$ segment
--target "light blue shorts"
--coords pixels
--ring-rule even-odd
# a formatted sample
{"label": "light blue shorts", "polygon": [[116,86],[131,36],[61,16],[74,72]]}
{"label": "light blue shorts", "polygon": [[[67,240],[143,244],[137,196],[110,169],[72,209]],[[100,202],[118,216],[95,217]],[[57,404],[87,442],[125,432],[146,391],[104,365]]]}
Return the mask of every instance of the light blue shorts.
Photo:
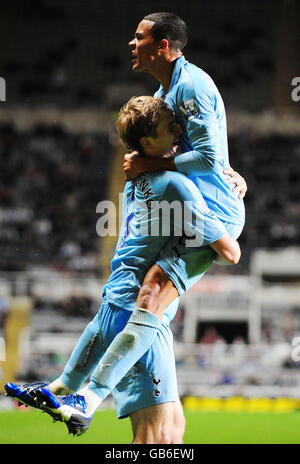
{"label": "light blue shorts", "polygon": [[[177,289],[179,296],[190,289],[207,271],[217,256],[215,252],[210,246],[206,246],[198,248],[187,248],[182,242],[182,238],[178,237],[169,241],[164,249],[161,251],[160,258],[156,263],[162,268]],[[243,225],[237,225],[227,222],[223,222],[227,231],[233,238],[237,239],[243,230]]]}
{"label": "light blue shorts", "polygon": [[[173,348],[173,337],[168,323],[165,318],[151,346],[148,350],[122,379],[112,392],[118,417],[123,418],[128,416],[133,412],[143,408],[167,402],[175,402],[178,398],[177,381],[174,355]],[[103,353],[111,343],[115,337],[125,326],[132,312],[120,308],[104,300],[97,316],[97,323],[100,324]]]}

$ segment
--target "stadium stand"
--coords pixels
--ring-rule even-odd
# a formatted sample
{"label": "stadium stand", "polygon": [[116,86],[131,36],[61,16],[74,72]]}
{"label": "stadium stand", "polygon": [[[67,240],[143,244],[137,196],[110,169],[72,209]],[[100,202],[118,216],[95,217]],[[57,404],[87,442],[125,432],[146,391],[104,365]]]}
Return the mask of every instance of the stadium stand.
{"label": "stadium stand", "polygon": [[[260,313],[261,341],[259,346],[250,345],[247,322],[251,277],[251,256],[257,248],[267,248],[270,252],[279,248],[299,247],[300,142],[299,107],[290,97],[292,77],[296,76],[300,47],[296,46],[298,32],[299,4],[295,2],[259,2],[197,2],[193,0],[177,3],[172,0],[128,2],[61,2],[57,0],[11,0],[1,6],[0,31],[0,74],[7,82],[7,100],[0,108],[0,332],[7,342],[7,362],[0,365],[7,380],[33,381],[43,377],[49,380],[56,377],[86,324],[97,311],[101,301],[101,287],[105,279],[113,243],[106,244],[96,233],[96,204],[123,189],[118,177],[111,178],[113,163],[121,153],[112,129],[115,112],[131,95],[152,94],[157,87],[155,81],[144,73],[132,74],[127,43],[132,38],[138,21],[150,10],[171,10],[187,20],[190,31],[190,41],[185,51],[186,58],[201,67],[213,77],[224,99],[228,116],[230,158],[232,166],[246,178],[248,186],[246,199],[247,225],[241,237],[242,259],[237,267],[211,268],[199,291],[201,298],[195,297],[195,311],[202,310],[192,341],[187,339],[187,312],[191,310],[191,300],[184,300],[172,324],[178,368],[180,394],[214,395],[220,397],[236,395],[296,396],[299,389],[298,363],[291,359],[290,351],[292,339],[299,334],[299,304],[286,305]],[[299,288],[299,274],[293,282]],[[9,363],[12,369],[8,372],[4,369]],[[231,277],[240,279],[231,284]],[[280,29],[275,29],[279,17]],[[227,292],[220,290],[228,284]]]}
{"label": "stadium stand", "polygon": [[[0,251],[0,266],[3,271],[19,271],[46,264],[57,270],[81,271],[95,271],[101,276],[101,264],[95,257],[101,240],[95,232],[97,217],[95,209],[97,204],[106,197],[109,175],[109,159],[113,157],[114,149],[107,134],[93,133],[73,134],[58,126],[38,126],[27,132],[21,132],[11,125],[1,124],[0,129],[0,154],[2,162],[0,177]],[[277,134],[266,136],[252,132],[229,136],[229,146],[232,166],[247,177],[248,191],[245,201],[247,213],[247,225],[240,240],[243,251],[242,260],[236,269],[226,268],[226,272],[247,273],[249,268],[249,257],[252,250],[258,247],[284,247],[298,244],[300,240],[298,222],[300,208],[297,199],[300,193],[299,178],[300,138]]]}

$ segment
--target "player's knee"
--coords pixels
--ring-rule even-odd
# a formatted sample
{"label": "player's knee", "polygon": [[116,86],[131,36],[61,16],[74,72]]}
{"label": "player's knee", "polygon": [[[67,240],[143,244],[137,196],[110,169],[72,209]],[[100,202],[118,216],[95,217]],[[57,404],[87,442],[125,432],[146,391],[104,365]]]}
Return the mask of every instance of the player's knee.
{"label": "player's knee", "polygon": [[[241,252],[239,248],[237,248],[237,249],[224,254],[224,264],[231,265],[239,264],[238,263],[241,257]],[[219,264],[223,264],[222,262],[222,258],[218,260]]]}
{"label": "player's knee", "polygon": [[238,242],[236,242],[236,246],[233,254],[233,264],[238,264],[239,261],[241,257],[241,250],[240,246]]}
{"label": "player's knee", "polygon": [[232,255],[231,260],[232,264],[238,264],[239,261],[241,257],[241,253],[240,249],[237,249]]}

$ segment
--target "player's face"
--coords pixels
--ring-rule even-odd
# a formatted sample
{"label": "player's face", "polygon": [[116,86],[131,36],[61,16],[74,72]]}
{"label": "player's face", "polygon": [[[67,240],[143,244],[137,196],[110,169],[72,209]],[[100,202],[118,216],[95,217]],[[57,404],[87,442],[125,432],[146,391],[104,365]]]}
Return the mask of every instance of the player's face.
{"label": "player's face", "polygon": [[139,24],[135,33],[135,37],[128,44],[130,48],[133,57],[132,64],[132,69],[135,71],[150,71],[153,64],[156,58],[158,45],[154,40],[150,32],[154,23],[151,21],[146,20],[142,20]]}
{"label": "player's face", "polygon": [[156,137],[147,137],[148,142],[145,147],[145,154],[154,157],[160,157],[165,154],[169,152],[172,148],[176,139],[178,139],[182,132],[181,128],[176,121],[175,118],[165,117],[161,118],[156,130]]}

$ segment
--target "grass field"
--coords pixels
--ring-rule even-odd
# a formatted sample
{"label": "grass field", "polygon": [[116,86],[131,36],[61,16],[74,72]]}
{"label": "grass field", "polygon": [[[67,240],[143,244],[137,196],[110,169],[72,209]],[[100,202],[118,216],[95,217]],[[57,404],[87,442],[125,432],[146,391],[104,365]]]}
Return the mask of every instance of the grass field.
{"label": "grass field", "polygon": [[[200,412],[185,410],[187,422],[186,432],[184,440],[184,444],[300,444],[300,412],[284,413],[258,413],[236,412]],[[67,434],[66,426],[61,423],[52,424],[52,419],[46,414],[30,409],[23,409],[10,411],[0,411],[0,444],[129,444],[132,438],[129,419],[117,420],[114,410],[106,410],[97,412],[87,434],[77,438]]]}

